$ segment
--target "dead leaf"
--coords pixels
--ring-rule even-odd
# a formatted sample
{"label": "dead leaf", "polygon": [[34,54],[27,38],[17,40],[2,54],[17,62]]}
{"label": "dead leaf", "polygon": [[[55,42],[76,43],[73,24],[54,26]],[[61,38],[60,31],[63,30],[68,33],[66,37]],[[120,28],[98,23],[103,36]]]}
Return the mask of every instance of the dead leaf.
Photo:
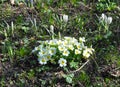
{"label": "dead leaf", "polygon": [[120,77],[120,70],[116,70],[118,71],[110,72],[111,77],[112,76],[115,77]]}

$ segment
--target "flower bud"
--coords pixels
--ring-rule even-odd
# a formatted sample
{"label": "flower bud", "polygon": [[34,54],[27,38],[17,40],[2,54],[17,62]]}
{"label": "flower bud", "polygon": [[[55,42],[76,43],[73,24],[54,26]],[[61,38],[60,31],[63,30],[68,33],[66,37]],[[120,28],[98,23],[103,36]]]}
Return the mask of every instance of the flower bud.
{"label": "flower bud", "polygon": [[63,14],[65,15],[63,15],[63,20],[64,22],[68,22],[68,15]]}
{"label": "flower bud", "polygon": [[113,23],[112,22],[112,17],[108,17],[107,22],[109,24]]}
{"label": "flower bud", "polygon": [[50,25],[50,30],[53,34],[54,32],[54,26],[52,25]]}
{"label": "flower bud", "polygon": [[105,21],[107,20],[107,16],[103,13],[102,12],[101,19]]}

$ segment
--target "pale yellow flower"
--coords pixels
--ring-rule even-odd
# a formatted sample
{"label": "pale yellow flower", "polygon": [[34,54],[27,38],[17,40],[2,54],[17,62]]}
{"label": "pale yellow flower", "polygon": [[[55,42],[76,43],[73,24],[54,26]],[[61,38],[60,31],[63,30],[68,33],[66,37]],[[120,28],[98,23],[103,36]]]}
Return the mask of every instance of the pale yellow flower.
{"label": "pale yellow flower", "polygon": [[84,50],[83,53],[83,57],[88,58],[90,57],[90,53],[86,50]]}
{"label": "pale yellow flower", "polygon": [[49,54],[51,55],[55,55],[56,53],[56,48],[52,47],[49,49]]}
{"label": "pale yellow flower", "polygon": [[79,40],[79,42],[85,42],[85,37],[80,37]]}
{"label": "pale yellow flower", "polygon": [[47,64],[47,60],[44,56],[43,58],[38,58],[39,63],[43,65]]}
{"label": "pale yellow flower", "polygon": [[70,53],[66,48],[63,52],[63,56],[68,56]]}
{"label": "pale yellow flower", "polygon": [[58,40],[57,43],[57,45],[62,45],[63,43],[63,41],[62,40]]}
{"label": "pale yellow flower", "polygon": [[78,40],[73,37],[71,41],[69,42],[74,45],[78,43]]}
{"label": "pale yellow flower", "polygon": [[74,46],[72,45],[68,45],[68,49],[69,49],[73,51],[74,50]]}
{"label": "pale yellow flower", "polygon": [[81,49],[82,47],[80,43],[77,43],[76,45],[77,49]]}
{"label": "pale yellow flower", "polygon": [[46,49],[42,49],[44,50],[39,51],[38,56],[45,56],[47,54]]}
{"label": "pale yellow flower", "polygon": [[63,41],[63,46],[66,46],[70,43],[66,40]]}
{"label": "pale yellow flower", "polygon": [[59,46],[58,47],[59,51],[64,51],[65,49],[66,48],[62,45],[61,45]]}
{"label": "pale yellow flower", "polygon": [[83,56],[86,58],[90,57],[90,54],[92,54],[94,50],[93,48],[86,48],[83,52]]}
{"label": "pale yellow flower", "polygon": [[66,59],[62,58],[60,58],[60,60],[58,62],[61,68],[62,67],[63,67],[67,65],[67,63]]}
{"label": "pale yellow flower", "polygon": [[81,51],[79,49],[75,49],[75,54],[78,55],[76,54],[81,54]]}
{"label": "pale yellow flower", "polygon": [[57,43],[57,39],[53,39],[55,40],[51,40],[47,43],[50,45],[56,45]]}
{"label": "pale yellow flower", "polygon": [[48,58],[46,59],[49,60],[51,59],[51,55],[49,54],[44,57]]}

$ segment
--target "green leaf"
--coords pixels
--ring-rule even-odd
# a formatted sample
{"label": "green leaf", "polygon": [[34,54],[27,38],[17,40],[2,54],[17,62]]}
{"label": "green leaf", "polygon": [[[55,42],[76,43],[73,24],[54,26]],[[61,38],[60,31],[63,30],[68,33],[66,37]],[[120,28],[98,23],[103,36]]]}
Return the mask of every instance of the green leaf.
{"label": "green leaf", "polygon": [[23,57],[25,55],[27,55],[28,51],[28,49],[24,47],[20,48],[19,55],[20,53],[20,57],[21,55]]}
{"label": "green leaf", "polygon": [[72,83],[72,78],[70,77],[66,77],[66,82],[71,83]]}
{"label": "green leaf", "polygon": [[66,75],[63,75],[64,79],[65,78],[67,83],[72,83],[73,81],[74,74],[70,74]]}
{"label": "green leaf", "polygon": [[104,38],[107,38],[112,35],[112,32],[110,31],[109,30],[105,36],[104,34]]}
{"label": "green leaf", "polygon": [[78,67],[78,62],[76,62],[72,61],[71,63],[70,61],[70,67],[73,68],[77,69]]}

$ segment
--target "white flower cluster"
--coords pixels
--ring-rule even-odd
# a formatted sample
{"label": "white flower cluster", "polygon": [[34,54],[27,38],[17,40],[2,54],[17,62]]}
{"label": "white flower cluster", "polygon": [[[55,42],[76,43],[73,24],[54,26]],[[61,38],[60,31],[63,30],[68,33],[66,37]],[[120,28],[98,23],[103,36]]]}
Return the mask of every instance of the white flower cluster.
{"label": "white flower cluster", "polygon": [[100,16],[100,20],[104,21],[106,24],[111,24],[112,22],[112,17],[108,17],[104,14],[102,12],[101,18]]}
{"label": "white flower cluster", "polygon": [[65,37],[62,39],[56,39],[39,42],[42,44],[34,48],[33,52],[37,51],[38,59],[39,63],[42,64],[47,64],[48,61],[55,61],[57,60],[59,64],[60,67],[63,67],[67,65],[67,59],[69,60],[70,57],[73,57],[73,55],[77,56],[82,55],[82,57],[87,58],[88,58],[92,55],[90,54],[93,54],[94,49],[91,47],[92,48],[88,48],[88,47],[84,45],[85,39],[84,37],[80,37],[79,40],[78,40],[73,37]]}

